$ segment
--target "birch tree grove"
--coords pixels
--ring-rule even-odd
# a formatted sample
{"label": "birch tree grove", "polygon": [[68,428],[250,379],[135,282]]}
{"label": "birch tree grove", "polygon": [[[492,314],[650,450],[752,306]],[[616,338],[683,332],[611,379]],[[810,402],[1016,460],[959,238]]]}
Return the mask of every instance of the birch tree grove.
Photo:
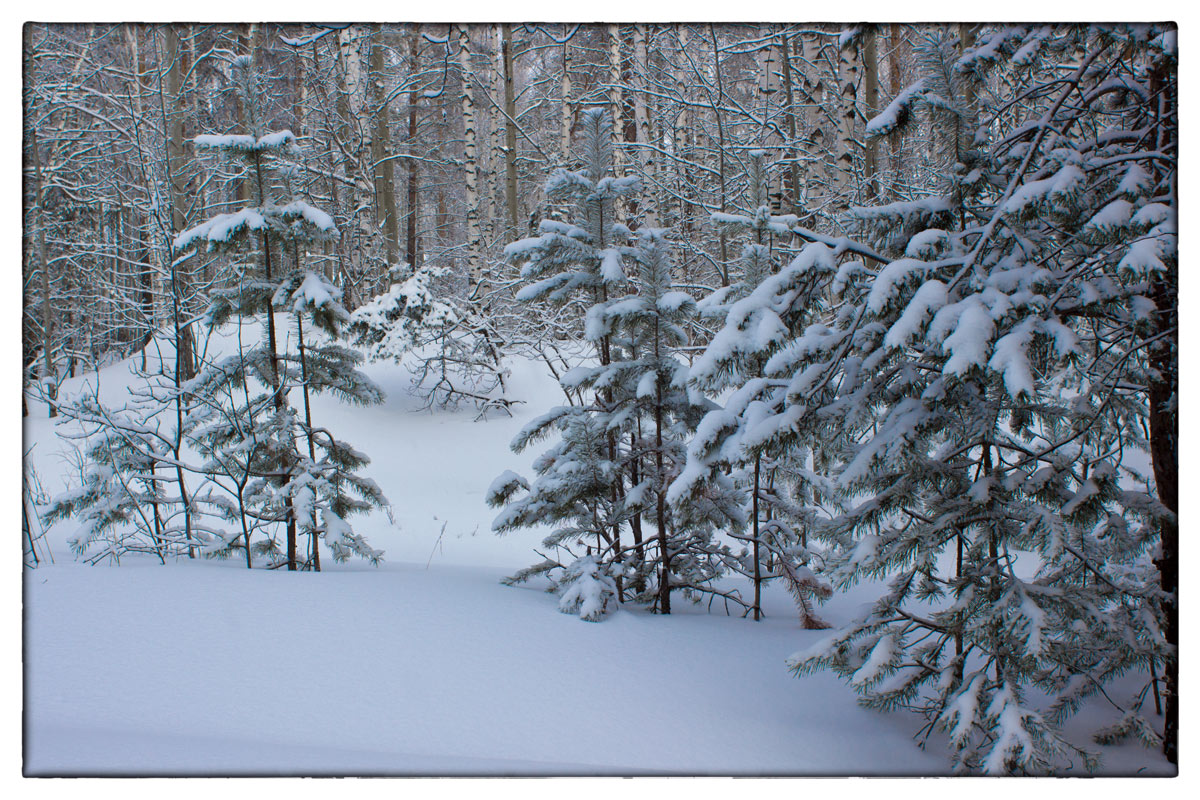
{"label": "birch tree grove", "polygon": [[[384,395],[359,367],[396,371],[430,414],[470,408],[479,424],[523,413],[512,450],[546,449],[477,491],[495,511],[493,533],[538,535],[540,561],[508,578],[554,591],[559,610],[596,623],[623,609],[675,616],[688,601],[744,617],[757,632],[783,607],[796,630],[829,630],[786,662],[797,679],[829,671],[868,709],[907,712],[923,748],[944,749],[949,769],[972,774],[1061,774],[1099,767],[1105,745],[1137,741],[1178,763],[1179,673],[1178,49],[1174,24],[484,23],[26,24],[23,31],[22,413],[54,417],[77,452],[73,486],[37,512],[81,526],[73,546],[83,560],[235,558],[240,568],[320,571],[334,559],[383,557],[346,519],[405,498],[362,474],[370,460],[338,437],[321,394],[362,406]],[[99,379],[116,365],[135,377],[124,406],[100,401]],[[845,591],[876,593],[868,601],[817,606]],[[526,389],[541,371],[554,378],[544,398]]]}
{"label": "birch tree grove", "polygon": [[[838,32],[795,25],[777,27],[684,25],[378,25],[318,26],[260,24],[251,26],[29,26],[26,31],[26,187],[44,197],[28,204],[24,363],[48,392],[62,374],[95,364],[106,353],[135,351],[149,332],[169,317],[166,233],[151,233],[156,208],[169,208],[167,226],[176,230],[237,198],[250,199],[251,183],[239,172],[201,174],[188,148],[187,138],[200,130],[233,130],[244,124],[243,103],[231,89],[230,54],[250,54],[263,77],[267,114],[290,125],[304,145],[306,160],[295,183],[331,212],[340,233],[315,256],[351,309],[387,288],[389,268],[399,263],[447,266],[446,290],[499,291],[507,279],[500,265],[502,243],[553,211],[541,192],[539,175],[552,165],[571,166],[579,111],[602,102],[613,111],[614,169],[643,178],[642,194],[619,207],[636,211],[632,225],[680,226],[696,234],[682,243],[681,268],[697,285],[726,282],[732,257],[705,220],[710,212],[727,210],[747,148],[766,146],[773,176],[795,204],[837,194],[833,180],[863,155],[839,136],[837,122],[864,112],[846,109],[864,90],[838,78]],[[212,264],[199,263],[174,276],[184,321],[200,312],[212,287]],[[822,204],[808,226],[841,228],[840,203]],[[62,249],[81,237],[97,240],[86,259]],[[96,144],[92,149],[73,146],[68,162],[56,158],[75,136]],[[58,326],[57,318],[75,320],[69,331],[89,330],[90,343]],[[484,218],[494,205],[504,225],[490,231]],[[37,269],[42,238],[51,270]],[[99,280],[80,280],[99,269]]]}

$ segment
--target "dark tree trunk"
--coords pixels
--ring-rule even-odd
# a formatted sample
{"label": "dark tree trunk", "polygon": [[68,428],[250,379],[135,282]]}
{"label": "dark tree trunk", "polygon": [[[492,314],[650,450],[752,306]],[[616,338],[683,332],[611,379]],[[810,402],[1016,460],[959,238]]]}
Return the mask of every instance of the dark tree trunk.
{"label": "dark tree trunk", "polygon": [[[633,588],[636,593],[642,593],[645,589],[645,583],[641,570],[645,562],[645,549],[643,541],[642,514],[638,511],[630,520],[632,534],[638,566],[638,572]],[[637,422],[637,432],[631,432],[631,452],[633,456],[630,463],[630,478],[631,486],[637,486],[641,479],[640,458],[637,454],[640,450],[641,426],[640,418]]]}
{"label": "dark tree trunk", "polygon": [[[1170,763],[1178,764],[1178,693],[1179,681],[1178,658],[1179,634],[1178,463],[1178,275],[1176,271],[1153,273],[1150,295],[1156,307],[1156,329],[1164,338],[1154,344],[1148,352],[1149,372],[1153,378],[1148,387],[1149,445],[1158,498],[1171,514],[1159,520],[1160,540],[1159,556],[1156,560],[1163,599],[1160,607],[1164,637],[1173,651],[1164,665],[1164,701],[1163,753]],[[1169,74],[1160,70],[1151,75],[1151,96],[1156,98],[1156,143],[1158,151],[1174,153],[1177,149],[1176,106],[1176,85]],[[1171,189],[1172,207],[1178,207],[1173,175]]]}
{"label": "dark tree trunk", "polygon": [[760,547],[759,500],[761,454],[755,454],[752,507],[753,527],[753,540],[752,544],[754,597],[753,606],[753,619],[758,622],[761,617],[761,592]]}
{"label": "dark tree trunk", "polygon": [[505,187],[506,201],[509,223],[513,229],[517,228],[519,219],[518,194],[516,116],[516,105],[514,93],[513,37],[511,24],[506,23],[502,25],[502,57],[504,72],[505,144]]}
{"label": "dark tree trunk", "polygon": [[[1178,648],[1179,636],[1178,583],[1179,579],[1178,527],[1178,493],[1177,332],[1177,312],[1174,293],[1164,277],[1154,283],[1153,297],[1157,306],[1160,330],[1173,331],[1166,340],[1158,344],[1150,353],[1150,371],[1159,377],[1149,385],[1149,417],[1151,458],[1159,500],[1170,510],[1172,517],[1159,519],[1160,553],[1155,562],[1159,571],[1160,587],[1164,595],[1161,607],[1165,639],[1172,648]],[[1175,655],[1166,661],[1164,669],[1165,703],[1163,751],[1169,762],[1178,764],[1178,659]]]}
{"label": "dark tree trunk", "polygon": [[[297,335],[302,384],[305,419],[305,431],[310,462],[316,463],[307,364],[307,360],[302,317],[297,316]],[[320,572],[319,533],[316,518],[315,505],[312,512],[312,531],[310,539],[310,570]],[[297,264],[299,264],[299,257],[297,253]]]}
{"label": "dark tree trunk", "polygon": [[[269,297],[264,308],[267,324],[269,354],[272,372],[273,404],[277,414],[281,414],[284,407],[284,392],[280,372],[276,332],[270,299]],[[295,516],[291,496],[286,499],[286,529],[287,569],[294,572],[297,568],[297,549]],[[274,281],[271,245],[269,235],[264,233],[262,238],[264,262],[264,278],[269,285]],[[265,204],[266,198],[261,159],[256,156],[254,164],[257,184],[259,203]],[[278,482],[281,486],[286,483],[288,466],[284,461],[281,453]]]}
{"label": "dark tree trunk", "polygon": [[[415,159],[408,159],[407,192],[406,259],[415,270],[418,266],[418,219],[419,215],[418,180],[419,162]],[[409,45],[409,71],[411,86],[408,98],[408,114],[407,145],[410,151],[415,151],[418,124],[418,82],[414,79],[419,67],[419,37],[415,24],[410,34]]]}
{"label": "dark tree trunk", "polygon": [[[663,422],[663,400],[662,381],[661,376],[656,379],[655,422],[656,449],[655,456],[657,473],[655,479],[657,484],[656,515],[662,569],[659,589],[660,593],[659,600],[661,614],[671,614],[670,599],[670,555],[666,521],[665,498],[666,491],[662,428]],[[660,364],[659,342],[661,338],[657,320],[655,326],[655,362]]]}

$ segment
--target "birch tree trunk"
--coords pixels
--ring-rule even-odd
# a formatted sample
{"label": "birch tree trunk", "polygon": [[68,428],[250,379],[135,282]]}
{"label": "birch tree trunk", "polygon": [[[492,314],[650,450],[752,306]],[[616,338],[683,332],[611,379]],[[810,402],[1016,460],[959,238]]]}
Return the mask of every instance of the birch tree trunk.
{"label": "birch tree trunk", "polygon": [[849,205],[851,187],[854,183],[855,152],[857,148],[855,133],[858,111],[856,95],[859,75],[859,60],[857,36],[844,35],[839,43],[838,56],[839,105],[838,114],[839,126],[838,135],[836,184],[837,188],[835,200],[837,211],[844,211]]}
{"label": "birch tree trunk", "polygon": [[[354,25],[338,31],[338,51],[343,73],[346,115],[343,121],[345,128],[344,141],[346,145],[357,144],[356,139],[362,136],[364,148],[369,150],[372,138],[371,128],[360,124],[364,110],[364,75],[360,48],[361,34]],[[356,146],[352,152],[357,150]]]}
{"label": "birch tree trunk", "polygon": [[498,232],[505,224],[501,218],[508,216],[502,209],[504,190],[502,174],[505,157],[504,148],[504,65],[502,25],[497,24],[487,29],[494,48],[494,56],[490,61],[490,70],[487,83],[482,78],[479,82],[486,93],[490,93],[484,108],[477,116],[477,128],[483,130],[483,115],[487,117],[486,135],[478,134],[477,148],[480,214],[483,241],[495,241]]}
{"label": "birch tree trunk", "polygon": [[300,138],[308,128],[306,118],[307,112],[311,102],[308,89],[305,64],[305,60],[298,51],[291,60],[293,67],[293,93],[294,103],[293,107],[294,127],[293,132]]}
{"label": "birch tree trunk", "polygon": [[613,139],[613,156],[612,163],[614,175],[619,177],[624,174],[624,153],[621,146],[624,127],[623,114],[623,95],[622,84],[620,27],[616,24],[610,24],[608,28],[609,48],[609,100],[613,115],[612,135]]}
{"label": "birch tree trunk", "polygon": [[464,131],[464,168],[467,236],[466,242],[468,269],[468,296],[473,299],[477,294],[482,280],[482,269],[480,261],[481,235],[479,216],[477,137],[474,106],[471,87],[470,39],[466,25],[458,25],[458,55],[461,78],[461,108]]}
{"label": "birch tree trunk", "polygon": [[643,212],[644,224],[650,227],[658,227],[657,215],[653,204],[647,202],[647,197],[652,195],[656,181],[656,159],[651,144],[650,116],[646,99],[648,88],[649,60],[647,49],[647,25],[640,23],[634,26],[634,75],[636,86],[634,97],[634,116],[639,157],[642,166],[643,182],[641,208]]}
{"label": "birch tree trunk", "polygon": [[815,228],[821,227],[816,214],[824,205],[831,192],[831,166],[829,160],[831,142],[830,121],[825,106],[825,85],[823,71],[820,59],[822,46],[818,34],[800,33],[803,56],[803,101],[806,107],[807,136],[809,147],[806,170],[810,177],[806,179],[805,196],[805,206],[811,216],[806,221]]}
{"label": "birch tree trunk", "polygon": [[[758,64],[758,91],[761,96],[768,96],[778,90],[778,72],[780,59],[776,44],[773,39],[757,52],[756,57]],[[765,37],[771,35],[770,26],[762,25],[759,29],[760,36]]]}
{"label": "birch tree trunk", "polygon": [[[675,169],[680,222],[685,232],[691,232],[691,206],[685,199],[690,193],[690,188],[693,184],[693,176],[690,163],[693,150],[691,146],[693,136],[692,123],[688,102],[689,98],[688,85],[683,67],[684,59],[679,57],[673,78],[677,94],[680,100],[680,108],[673,133],[674,145],[677,154],[683,161],[683,167]],[[677,37],[680,55],[687,52],[689,44],[689,35],[688,28],[682,24],[677,27]]]}
{"label": "birch tree trunk", "polygon": [[354,189],[347,206],[357,223],[347,244],[349,259],[343,266],[343,288],[347,309],[353,309],[359,295],[366,293],[358,285],[368,279],[366,257],[373,239],[369,215],[359,210],[373,206],[373,170],[368,172],[363,162],[373,151],[373,126],[365,123],[365,79],[360,48],[361,32],[355,25],[337,31],[338,114],[341,118],[340,149],[346,176],[352,183]]}
{"label": "birch tree trunk", "polygon": [[799,154],[797,148],[797,126],[794,99],[794,92],[791,66],[792,56],[790,39],[787,33],[782,33],[781,38],[781,57],[782,79],[784,91],[784,115],[788,141],[786,147],[786,156],[788,160],[788,168],[786,174],[789,185],[786,195],[790,202],[790,211],[798,217],[802,214],[801,207],[799,169]]}
{"label": "birch tree trunk", "polygon": [[[756,53],[758,77],[758,98],[761,102],[762,119],[766,120],[772,118],[772,95],[778,92],[780,80],[780,52],[773,27],[769,25],[760,25],[758,29],[759,37],[768,41]],[[782,172],[777,189],[768,182],[765,188],[766,204],[775,214],[781,213],[782,205],[782,195],[784,179]],[[759,146],[772,148],[778,137],[778,126],[759,126],[758,139]]]}
{"label": "birch tree trunk", "polygon": [[[722,77],[720,49],[714,25],[710,23],[709,28],[714,64],[714,77],[717,89],[716,105],[713,109],[718,135],[719,210],[723,213],[727,211],[726,168],[726,149],[725,130],[723,117],[724,85]],[[725,227],[721,226],[718,233],[720,263],[718,267],[723,287],[729,285],[728,245]]]}
{"label": "birch tree trunk", "polygon": [[[864,74],[864,106],[865,116],[869,119],[879,111],[879,93],[877,43],[877,26],[867,24],[864,28],[862,54]],[[873,198],[879,194],[876,176],[878,169],[878,137],[871,137],[866,140],[863,167],[864,190],[867,198]]]}
{"label": "birch tree trunk", "polygon": [[560,80],[561,114],[561,166],[568,167],[570,163],[571,131],[573,119],[571,100],[570,54],[569,41],[564,40],[562,44],[562,70]]}
{"label": "birch tree trunk", "polygon": [[[196,57],[195,33],[189,24],[187,36],[183,39],[184,49],[184,63],[185,95],[188,101],[188,111],[194,127],[200,125],[201,94],[199,73]],[[200,180],[193,180],[191,188],[192,207],[197,215],[205,214],[208,209],[207,199],[208,195],[207,184]],[[193,274],[193,278],[201,282],[207,292],[207,286],[212,280],[213,265],[206,260],[199,275]]]}
{"label": "birch tree trunk", "polygon": [[[345,83],[350,116],[347,122],[350,137],[342,143],[349,156],[346,176],[352,179],[353,191],[347,211],[357,223],[349,252],[356,297],[369,298],[383,274],[376,270],[377,263],[386,257],[386,244],[380,235],[383,213],[380,206],[379,177],[374,158],[378,152],[375,121],[371,117],[373,93],[369,66],[371,39],[370,32],[356,26],[341,31],[346,37],[339,50],[345,72]],[[375,214],[364,213],[364,209],[374,209]]]}

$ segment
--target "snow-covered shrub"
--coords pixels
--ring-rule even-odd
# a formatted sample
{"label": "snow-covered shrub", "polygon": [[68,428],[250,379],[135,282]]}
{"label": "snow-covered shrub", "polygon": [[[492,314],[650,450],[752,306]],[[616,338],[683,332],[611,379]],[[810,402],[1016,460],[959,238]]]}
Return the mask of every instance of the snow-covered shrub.
{"label": "snow-covered shrub", "polygon": [[389,270],[393,283],[387,290],[356,309],[350,316],[348,331],[371,361],[388,360],[398,363],[407,358],[414,368],[413,388],[431,404],[453,406],[464,400],[472,402],[484,413],[491,408],[509,409],[512,402],[503,395],[507,373],[500,360],[494,336],[482,322],[476,309],[458,303],[437,293],[434,283],[448,271],[428,265],[415,270],[403,263]]}
{"label": "snow-covered shrub", "polygon": [[616,583],[609,573],[609,566],[598,563],[594,556],[589,555],[578,559],[567,567],[558,581],[559,609],[562,613],[576,614],[584,621],[597,622],[618,606]]}

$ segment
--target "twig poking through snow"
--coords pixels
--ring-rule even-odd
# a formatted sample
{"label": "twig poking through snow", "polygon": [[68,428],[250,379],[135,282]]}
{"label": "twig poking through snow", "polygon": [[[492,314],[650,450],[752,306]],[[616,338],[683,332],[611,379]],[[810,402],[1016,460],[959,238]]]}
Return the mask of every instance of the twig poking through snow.
{"label": "twig poking through snow", "polygon": [[434,555],[440,547],[446,528],[447,522],[444,521],[440,532],[426,565],[426,570],[428,570]]}

